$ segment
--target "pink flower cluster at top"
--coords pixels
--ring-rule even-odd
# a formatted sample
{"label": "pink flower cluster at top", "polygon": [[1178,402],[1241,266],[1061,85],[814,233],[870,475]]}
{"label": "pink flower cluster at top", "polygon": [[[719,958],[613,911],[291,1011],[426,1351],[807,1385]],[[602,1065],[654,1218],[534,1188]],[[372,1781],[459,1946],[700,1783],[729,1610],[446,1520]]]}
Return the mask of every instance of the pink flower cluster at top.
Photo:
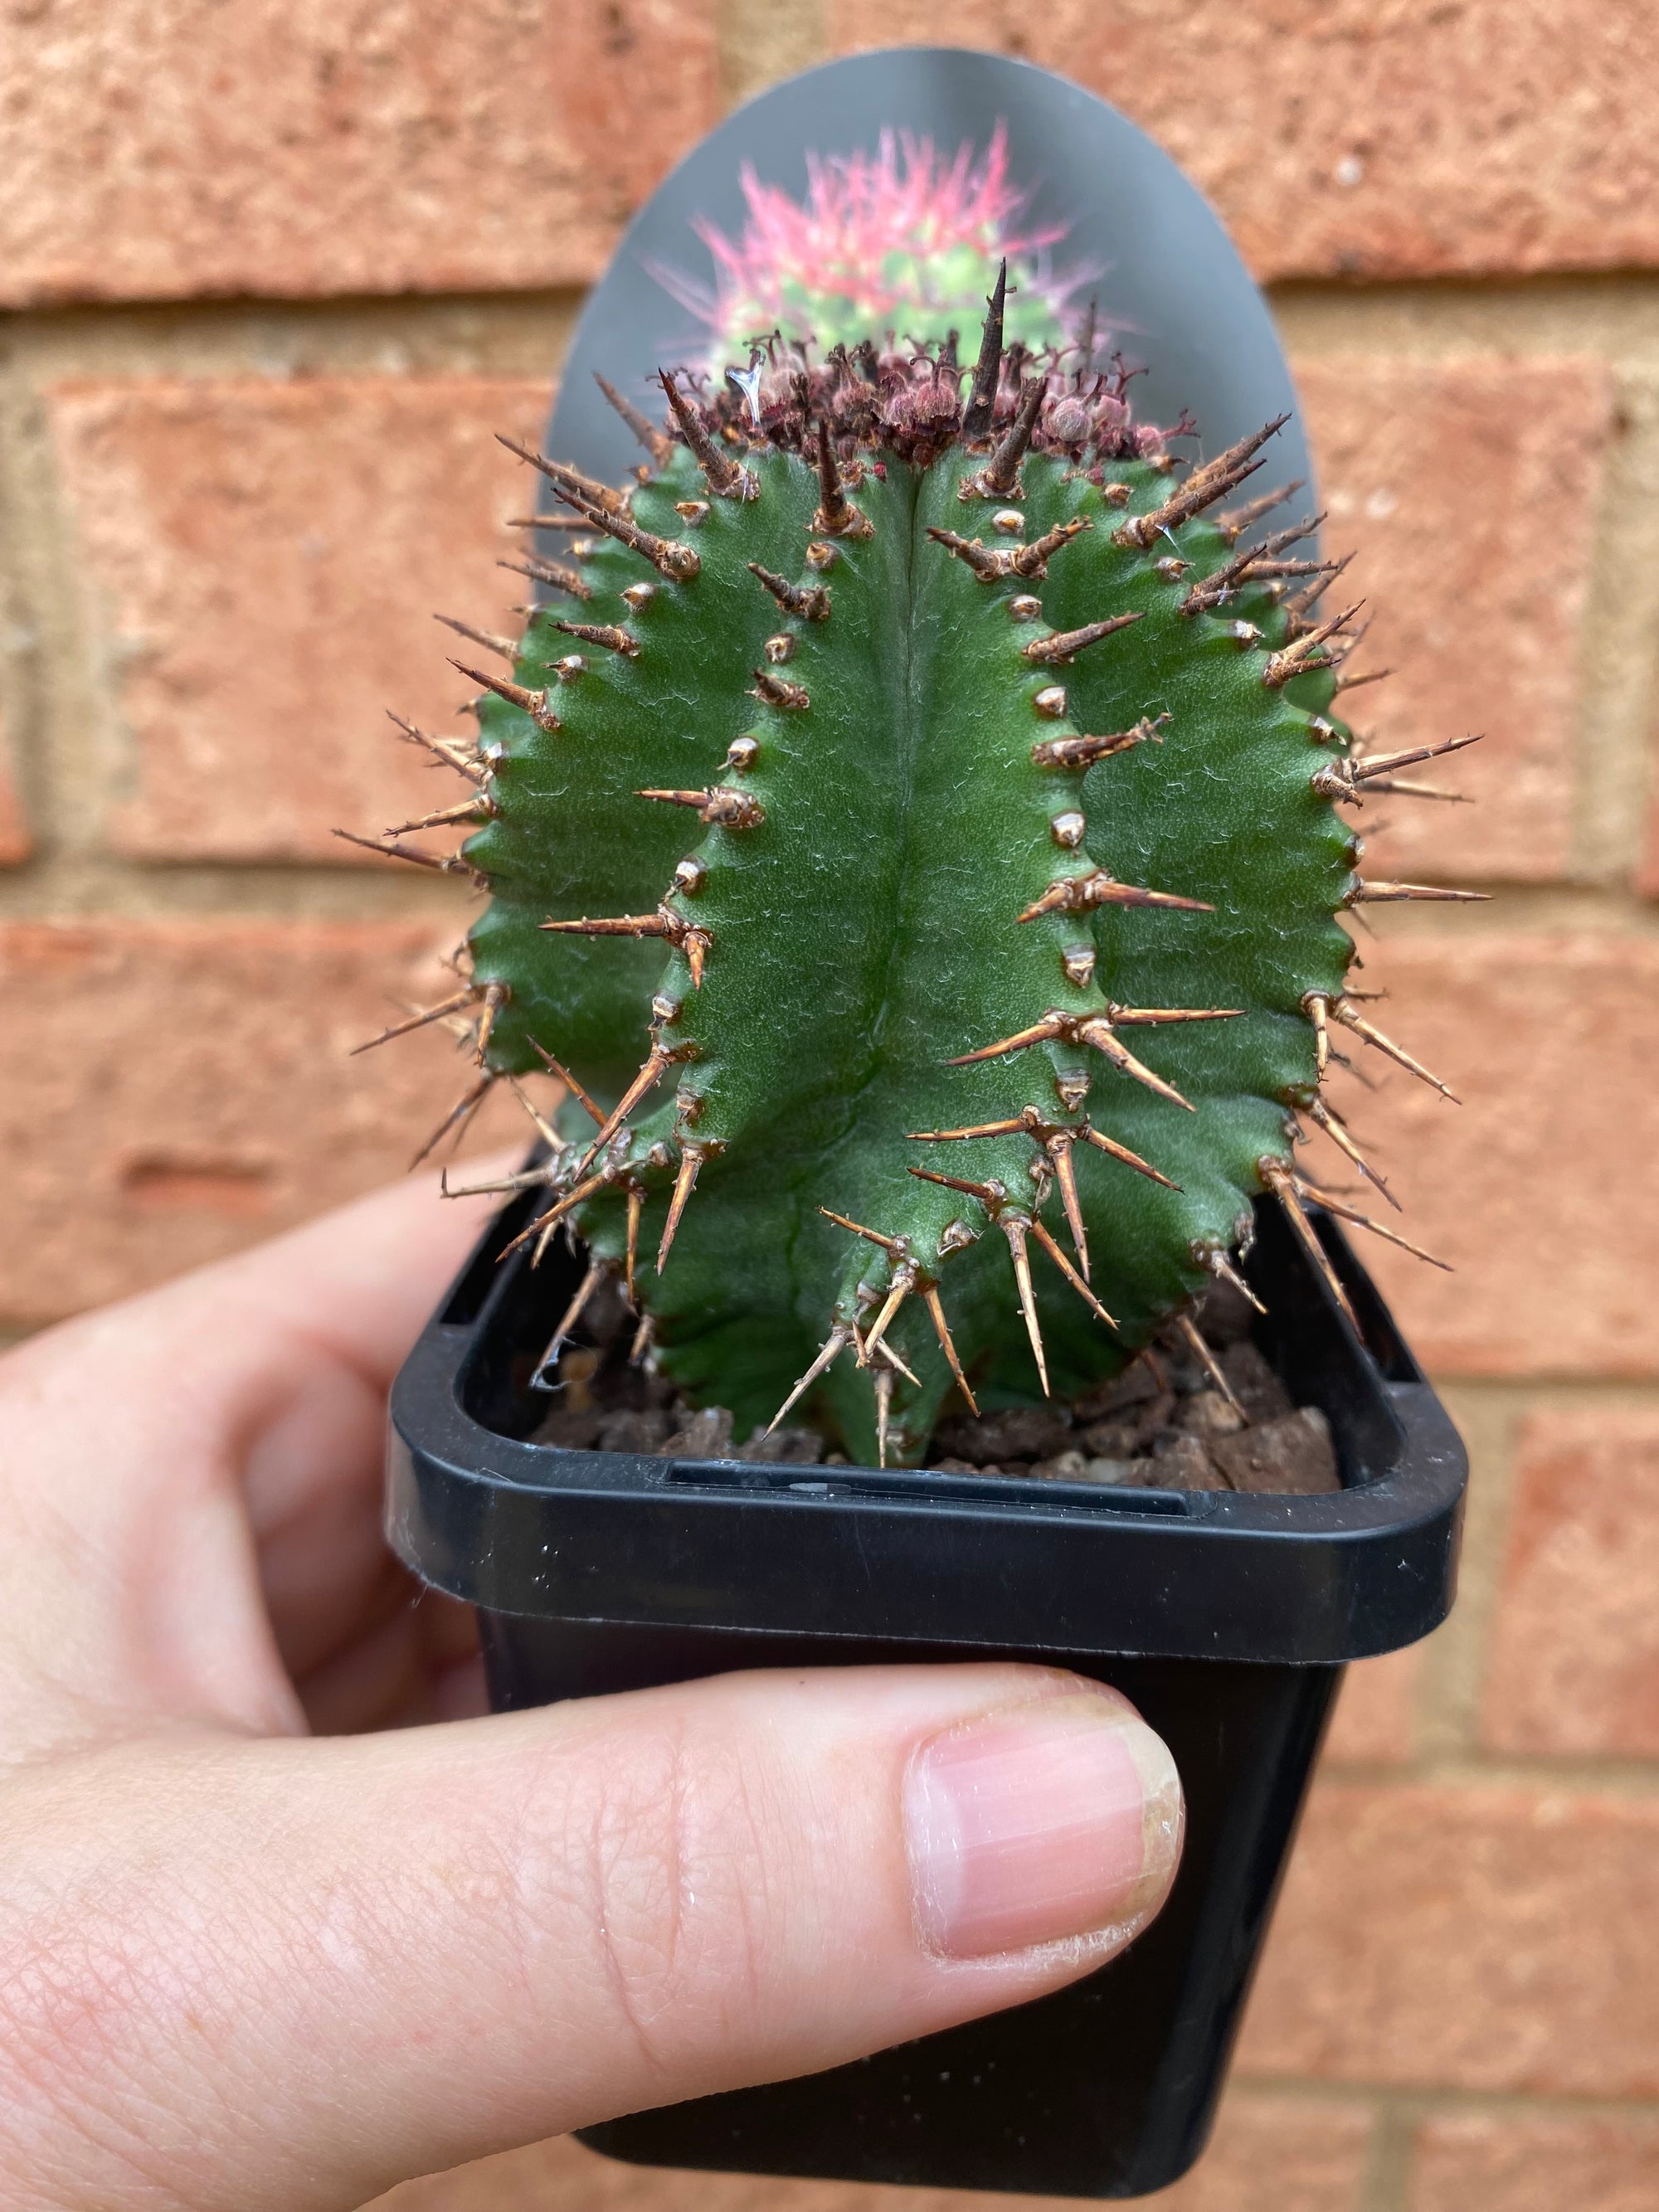
{"label": "pink flower cluster at top", "polygon": [[813,339],[820,351],[891,329],[926,343],[944,338],[948,326],[975,335],[1001,257],[1011,263],[1006,333],[1034,349],[1066,343],[1071,334],[1071,304],[1083,276],[1055,276],[1048,252],[1065,234],[1064,225],[1018,227],[1031,195],[1010,183],[1006,129],[1000,123],[982,158],[966,143],[947,163],[928,138],[884,131],[876,154],[807,155],[808,192],[803,204],[744,166],[740,176],[748,216],[739,240],[699,218],[693,224],[715,258],[716,289],[712,295],[674,272],[659,272],[678,298],[713,328],[722,359],[776,327],[789,339]]}

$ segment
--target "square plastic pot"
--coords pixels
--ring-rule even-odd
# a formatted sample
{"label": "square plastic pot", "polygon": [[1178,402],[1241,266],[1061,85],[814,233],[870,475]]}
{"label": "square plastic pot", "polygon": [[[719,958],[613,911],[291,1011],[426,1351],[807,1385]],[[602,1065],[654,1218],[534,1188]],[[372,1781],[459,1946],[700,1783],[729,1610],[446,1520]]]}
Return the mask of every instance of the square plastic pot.
{"label": "square plastic pot", "polygon": [[1201,2152],[1322,1735],[1346,1662],[1407,1645],[1432,1630],[1450,1607],[1467,1463],[1460,1441],[1341,1234],[1322,1216],[1316,1224],[1362,1324],[1358,1337],[1270,1203],[1262,1205],[1248,1275],[1268,1310],[1255,1338],[1298,1403],[1320,1407],[1332,1425],[1344,1488],[1323,1496],[1162,1492],[952,1474],[711,1462],[556,1449],[527,1441],[548,1407],[527,1381],[574,1283],[562,1244],[537,1269],[498,1257],[530,1215],[527,1198],[499,1216],[404,1365],[392,1393],[386,1526],[397,1552],[425,1580],[477,1607],[493,1702],[514,1709],[745,1668],[999,1658],[1062,1664],[1121,1689],[1171,1747],[1188,1808],[1185,1856],[1165,1911],[1124,1954],[1064,1992],[823,2074],[633,2115],[586,2131],[584,2141],[614,2157],[675,2166],[1100,2198],[1142,2195],[1177,2179]]}

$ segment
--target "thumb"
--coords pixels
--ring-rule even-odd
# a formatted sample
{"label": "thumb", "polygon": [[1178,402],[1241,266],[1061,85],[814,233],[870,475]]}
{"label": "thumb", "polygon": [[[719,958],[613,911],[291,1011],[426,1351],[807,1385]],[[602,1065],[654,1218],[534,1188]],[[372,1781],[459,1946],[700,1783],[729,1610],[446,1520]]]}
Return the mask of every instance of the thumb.
{"label": "thumb", "polygon": [[124,1808],[120,1874],[85,1843],[87,1771],[24,1810],[10,1840],[63,1891],[53,1974],[11,1978],[41,1996],[9,2022],[0,2136],[35,2121],[55,2178],[64,2173],[64,2015],[98,2022],[70,2041],[82,2072],[76,2194],[56,2179],[46,2202],[125,2202],[135,2177],[179,2176],[159,2202],[285,2212],[356,2205],[401,2179],[632,2110],[825,2068],[1059,1987],[1121,1949],[1164,1902],[1181,1848],[1181,1790],[1169,1753],[1117,1693],[1059,1671],[994,1666],[756,1674],[371,1739],[147,1747],[151,1772],[106,1775]]}

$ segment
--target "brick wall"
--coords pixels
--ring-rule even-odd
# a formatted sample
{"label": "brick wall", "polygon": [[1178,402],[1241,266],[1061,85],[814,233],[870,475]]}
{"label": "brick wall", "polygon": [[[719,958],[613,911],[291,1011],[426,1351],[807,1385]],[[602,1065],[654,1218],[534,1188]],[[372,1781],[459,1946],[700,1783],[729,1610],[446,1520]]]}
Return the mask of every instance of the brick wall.
{"label": "brick wall", "polygon": [[[1214,2152],[1170,2203],[1206,2212],[1627,2212],[1659,2202],[1659,816],[1649,801],[1659,625],[1659,21],[1648,0],[1341,0],[1314,11],[1262,0],[915,0],[903,32],[1019,52],[1093,84],[1163,138],[1213,195],[1274,297],[1303,386],[1338,538],[1352,544],[1395,681],[1361,698],[1379,735],[1489,731],[1458,776],[1481,811],[1375,806],[1366,829],[1382,867],[1498,890],[1480,915],[1383,908],[1368,957],[1391,988],[1390,1025],[1456,1081],[1463,1109],[1387,1079],[1360,1116],[1455,1278],[1374,1255],[1377,1272],[1470,1437],[1475,1464],[1464,1596],[1453,1622],[1423,1649],[1355,1670],[1280,1915]],[[432,609],[504,627],[517,587],[491,566],[514,483],[489,429],[536,425],[574,313],[630,207],[724,106],[787,69],[891,35],[878,0],[397,0],[226,9],[210,0],[59,0],[0,12],[0,71],[15,160],[0,223],[0,1328],[14,1332],[222,1251],[398,1170],[457,1079],[441,1036],[348,1063],[343,1048],[425,983],[464,919],[453,884],[356,864],[331,825],[382,826],[430,805],[434,780],[388,738],[383,705],[434,718],[455,705]],[[943,2212],[965,2199],[635,2174],[557,2144],[406,2189],[399,2212],[501,2212],[555,2200],[572,2212]]]}

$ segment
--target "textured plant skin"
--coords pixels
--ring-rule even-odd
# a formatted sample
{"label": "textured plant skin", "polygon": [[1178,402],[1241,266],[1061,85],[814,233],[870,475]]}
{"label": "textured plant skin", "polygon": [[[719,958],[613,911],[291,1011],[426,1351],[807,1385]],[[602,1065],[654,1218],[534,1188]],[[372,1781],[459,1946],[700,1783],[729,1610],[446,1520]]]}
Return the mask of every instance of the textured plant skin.
{"label": "textured plant skin", "polygon": [[1368,788],[1411,790],[1392,771],[1425,753],[1362,759],[1331,708],[1352,614],[1316,610],[1336,565],[1310,556],[1312,518],[1274,528],[1279,493],[1227,510],[1277,425],[1186,473],[1126,411],[1121,382],[1001,350],[998,291],[971,386],[936,356],[775,357],[751,400],[694,401],[665,378],[672,435],[635,418],[654,464],[624,495],[528,453],[583,535],[531,568],[560,598],[534,614],[507,678],[481,671],[477,749],[421,737],[471,779],[472,798],[428,819],[483,823],[451,858],[492,894],[470,938],[465,988],[434,1014],[473,1014],[478,1083],[550,1069],[570,1083],[549,1164],[517,1180],[551,1193],[529,1236],[538,1255],[568,1218],[602,1271],[623,1273],[665,1370],[697,1402],[729,1406],[743,1435],[804,1398],[860,1458],[918,1459],[951,1391],[989,1406],[1081,1389],[1119,1365],[1227,1267],[1267,1187],[1329,1274],[1303,1199],[1381,1228],[1299,1176],[1291,1146],[1317,1121],[1379,1187],[1321,1091],[1332,1026],[1342,1024],[1443,1091],[1343,995],[1353,945],[1338,915],[1360,897],[1462,896],[1358,878],[1359,843],[1335,809]]}

